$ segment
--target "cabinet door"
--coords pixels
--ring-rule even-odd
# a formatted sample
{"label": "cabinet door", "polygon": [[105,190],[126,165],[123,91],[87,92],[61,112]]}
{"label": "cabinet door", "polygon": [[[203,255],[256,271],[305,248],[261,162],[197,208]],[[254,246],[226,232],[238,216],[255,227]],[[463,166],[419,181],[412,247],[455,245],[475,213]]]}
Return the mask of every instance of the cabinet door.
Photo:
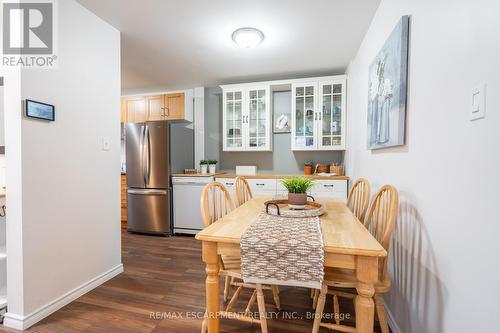
{"label": "cabinet door", "polygon": [[318,133],[319,135],[318,141],[319,149],[326,150],[341,150],[345,149],[345,80],[338,80],[340,81],[322,82],[319,84],[320,106],[320,112],[318,117],[319,123]]}
{"label": "cabinet door", "polygon": [[148,96],[146,97],[146,101],[148,120],[151,121],[156,121],[163,120],[165,119],[164,114],[164,96],[162,95],[157,95],[153,96]]}
{"label": "cabinet door", "polygon": [[244,125],[246,136],[245,140],[247,150],[256,150],[260,151],[265,150],[270,150],[271,146],[270,123],[270,96],[268,87],[251,87],[246,92],[246,105],[248,112],[244,112]]}
{"label": "cabinet door", "polygon": [[243,151],[245,146],[244,137],[244,133],[243,120],[244,116],[243,109],[243,105],[244,91],[242,90],[224,90],[223,95],[223,151]]}
{"label": "cabinet door", "polygon": [[184,120],[184,93],[173,93],[164,95],[164,101],[166,120]]}
{"label": "cabinet door", "polygon": [[317,86],[316,82],[311,82],[307,83],[292,84],[292,142],[291,144],[292,150],[314,150],[318,147],[317,138],[317,128],[318,116],[316,102],[317,91]]}
{"label": "cabinet door", "polygon": [[147,121],[146,102],[144,97],[140,96],[141,97],[125,97],[125,104],[126,120],[130,123],[135,123]]}

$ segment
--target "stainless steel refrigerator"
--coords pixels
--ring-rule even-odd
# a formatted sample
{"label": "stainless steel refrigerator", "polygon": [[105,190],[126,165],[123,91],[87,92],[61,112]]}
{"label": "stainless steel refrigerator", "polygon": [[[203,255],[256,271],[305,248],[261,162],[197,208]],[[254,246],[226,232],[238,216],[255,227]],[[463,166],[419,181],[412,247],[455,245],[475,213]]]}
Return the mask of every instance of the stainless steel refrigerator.
{"label": "stainless steel refrigerator", "polygon": [[170,172],[170,127],[168,122],[147,122],[143,123],[129,123],[126,127],[126,157],[127,191],[127,216],[128,230],[132,232],[167,235],[171,234],[171,201]]}

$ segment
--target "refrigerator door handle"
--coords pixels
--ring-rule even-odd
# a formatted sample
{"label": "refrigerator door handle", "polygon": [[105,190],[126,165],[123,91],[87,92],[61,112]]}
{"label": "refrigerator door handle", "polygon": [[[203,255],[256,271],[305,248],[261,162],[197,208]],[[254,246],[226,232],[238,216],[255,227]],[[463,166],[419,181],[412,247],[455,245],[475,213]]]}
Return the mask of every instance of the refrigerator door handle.
{"label": "refrigerator door handle", "polygon": [[140,147],[140,161],[141,159],[140,165],[142,168],[143,185],[144,187],[146,186],[145,169],[144,163],[145,163],[144,155],[145,153],[144,145],[145,131],[145,126],[143,125],[141,125],[141,134],[139,143]]}
{"label": "refrigerator door handle", "polygon": [[135,190],[131,189],[127,191],[129,194],[144,195],[167,195],[167,190]]}
{"label": "refrigerator door handle", "polygon": [[150,136],[149,127],[150,126],[146,125],[145,136],[146,142],[146,161],[145,180],[145,185],[148,186],[149,184],[151,172],[151,143]]}

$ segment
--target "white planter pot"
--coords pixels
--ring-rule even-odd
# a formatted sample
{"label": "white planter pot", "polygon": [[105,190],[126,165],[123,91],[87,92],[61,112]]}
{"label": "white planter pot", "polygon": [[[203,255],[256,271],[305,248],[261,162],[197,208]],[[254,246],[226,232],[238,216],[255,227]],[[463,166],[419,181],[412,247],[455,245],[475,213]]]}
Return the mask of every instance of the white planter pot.
{"label": "white planter pot", "polygon": [[208,165],[204,164],[202,165],[200,165],[200,172],[203,174],[207,174],[208,172]]}
{"label": "white planter pot", "polygon": [[215,174],[216,170],[216,166],[214,163],[213,165],[209,165],[209,173],[211,174]]}

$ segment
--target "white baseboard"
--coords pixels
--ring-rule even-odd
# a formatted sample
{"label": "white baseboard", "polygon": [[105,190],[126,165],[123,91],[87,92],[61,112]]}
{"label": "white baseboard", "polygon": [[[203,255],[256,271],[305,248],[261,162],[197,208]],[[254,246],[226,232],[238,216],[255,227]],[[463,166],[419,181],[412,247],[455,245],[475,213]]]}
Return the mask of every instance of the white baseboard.
{"label": "white baseboard", "polygon": [[123,272],[123,263],[104,273],[81,285],[65,294],[53,301],[48,303],[26,316],[20,316],[16,314],[7,312],[4,317],[4,326],[20,330],[25,330],[46,317],[93,289],[114,277]]}
{"label": "white baseboard", "polygon": [[395,320],[394,316],[389,308],[388,308],[386,303],[384,299],[384,306],[387,316],[388,320],[388,324],[392,332],[393,333],[402,333],[402,331],[399,327],[399,326]]}

